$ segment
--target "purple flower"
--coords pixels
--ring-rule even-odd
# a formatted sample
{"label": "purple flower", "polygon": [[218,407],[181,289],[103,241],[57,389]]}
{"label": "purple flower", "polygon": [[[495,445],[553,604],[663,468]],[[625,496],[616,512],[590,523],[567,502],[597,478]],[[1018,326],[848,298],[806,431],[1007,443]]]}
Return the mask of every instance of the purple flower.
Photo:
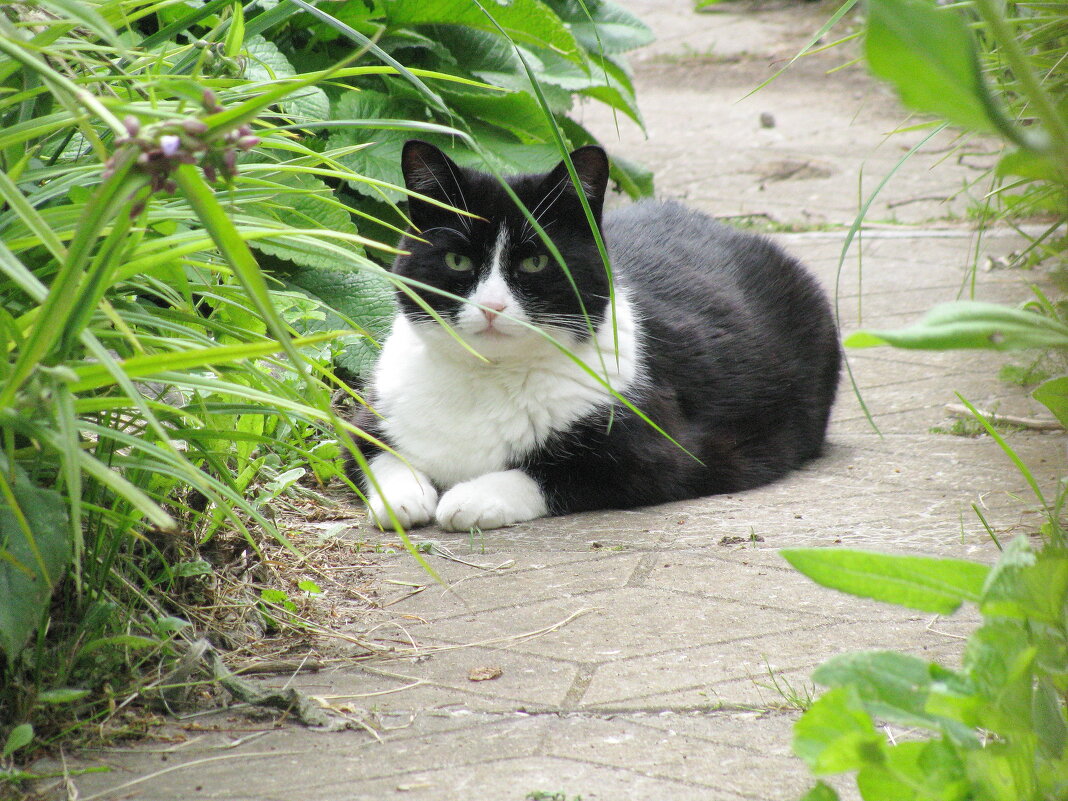
{"label": "purple flower", "polygon": [[162,152],[165,157],[174,157],[179,151],[181,147],[181,140],[179,136],[175,135],[164,135],[160,137],[159,143]]}

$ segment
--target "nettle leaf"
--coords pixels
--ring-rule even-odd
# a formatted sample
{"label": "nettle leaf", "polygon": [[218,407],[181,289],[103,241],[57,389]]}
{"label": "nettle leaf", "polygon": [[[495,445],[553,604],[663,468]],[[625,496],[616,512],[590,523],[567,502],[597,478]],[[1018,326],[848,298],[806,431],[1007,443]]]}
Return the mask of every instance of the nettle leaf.
{"label": "nettle leaf", "polygon": [[1034,180],[1064,183],[1068,182],[1068,177],[1065,173],[1064,168],[1053,158],[1029,150],[1017,149],[1007,153],[1000,158],[996,167],[996,172],[999,176],[1012,175]]}
{"label": "nettle leaf", "polygon": [[1036,552],[1032,550],[1026,537],[1021,536],[1014,539],[1003,551],[1000,559],[992,569],[983,591],[980,609],[984,615],[1019,618],[1052,626],[1062,625],[1068,605],[1068,555],[1062,550],[1051,547]]}
{"label": "nettle leaf", "polygon": [[[60,579],[71,562],[72,552],[66,505],[60,493],[36,486],[17,465],[12,471],[5,457],[0,456],[0,468],[5,472],[18,512],[6,503],[0,506],[0,600],[0,646],[10,666],[25,645],[48,607],[53,587]],[[28,533],[20,522],[20,516],[25,523]]]}
{"label": "nettle leaf", "polygon": [[1068,429],[1068,376],[1062,376],[1048,380],[1032,391],[1032,397],[1045,405],[1064,426]]}
{"label": "nettle leaf", "polygon": [[[245,41],[245,50],[248,60],[244,76],[247,80],[270,83],[280,78],[290,78],[297,74],[290,62],[274,43],[261,36],[254,36]],[[282,101],[280,105],[285,113],[294,117],[297,122],[306,121],[320,121],[330,118],[330,104],[326,94],[321,88],[314,86],[307,86],[296,90]]]}
{"label": "nettle leaf", "polygon": [[830,690],[817,700],[794,725],[793,742],[794,753],[805,761],[815,775],[827,774],[859,769],[869,763],[881,762],[885,737],[876,731],[871,717],[863,707],[862,701],[854,688],[846,686]]}
{"label": "nettle leaf", "polygon": [[965,678],[924,660],[908,655],[890,651],[860,651],[833,656],[817,668],[813,675],[814,680],[828,687],[851,686],[856,690],[866,709],[873,717],[906,726],[919,726],[937,731],[948,730],[957,742],[966,742],[978,748],[979,743],[970,728],[955,720],[930,712],[929,703],[933,688],[945,693],[948,689],[967,691]]}
{"label": "nettle leaf", "polygon": [[886,345],[909,349],[981,349],[1002,350],[1036,348],[1053,348],[1068,349],[1068,326],[1050,317],[1030,311],[997,304],[974,301],[961,301],[936,305],[918,322],[906,328],[890,331],[860,331],[846,338],[844,345],[858,348]]}
{"label": "nettle leaf", "polygon": [[[249,175],[274,185],[269,199],[247,203],[243,209],[247,213],[279,221],[293,229],[292,234],[298,234],[302,230],[323,229],[356,235],[358,231],[346,210],[333,202],[333,193],[321,180],[314,176],[295,172],[250,172]],[[356,260],[364,256],[363,248],[354,243],[333,239],[329,240],[329,246],[318,244],[312,235],[297,241],[293,236],[250,240],[249,245],[256,250],[303,266],[327,269],[351,269]],[[352,254],[352,260],[345,264],[345,253]]]}
{"label": "nettle leaf", "polygon": [[936,114],[967,129],[983,132],[994,132],[999,126],[998,111],[983,80],[979,61],[972,35],[956,7],[941,7],[926,0],[868,0],[868,26],[865,43],[866,57],[873,73],[892,83],[906,105],[918,111]]}
{"label": "nettle leaf", "polygon": [[348,329],[357,326],[362,332],[340,339],[341,350],[334,357],[334,363],[358,378],[367,378],[377,357],[379,344],[388,333],[396,307],[392,286],[385,277],[359,271],[353,273],[301,267],[286,276],[287,288],[297,290],[319,301],[326,311],[322,320],[304,319],[292,322],[301,334]]}
{"label": "nettle leaf", "polygon": [[569,24],[576,39],[591,53],[616,54],[637,48],[652,42],[655,38],[651,30],[635,15],[615,3],[604,0],[596,2],[573,0],[553,3],[560,17]]}
{"label": "nettle leaf", "polygon": [[[328,141],[328,148],[333,149],[360,144],[367,145],[363,149],[343,156],[338,160],[363,176],[403,187],[403,176],[399,165],[403,143],[413,135],[411,131],[389,129],[387,122],[382,128],[344,128],[333,130]],[[420,119],[426,113],[414,103],[377,91],[376,90],[348,91],[336,105],[332,115],[334,120],[357,120],[368,121],[398,119]],[[406,198],[402,192],[386,189],[378,189],[360,181],[349,181],[350,188],[362,194],[377,198],[384,196],[395,202]],[[438,143],[443,137],[420,133],[418,137]]]}
{"label": "nettle leaf", "polygon": [[941,741],[903,742],[885,750],[886,762],[866,765],[858,774],[856,783],[863,799],[893,799],[897,801],[926,801],[930,799],[943,799],[947,801],[961,801],[969,797],[969,787],[963,762],[955,750]]}
{"label": "nettle leaf", "polygon": [[536,98],[529,93],[519,91],[499,92],[451,87],[440,92],[448,104],[464,118],[482,121],[509,131],[521,141],[536,142],[546,142],[552,138],[552,128]]}
{"label": "nettle leaf", "polygon": [[[581,57],[578,42],[561,19],[545,4],[536,0],[511,0],[507,3],[485,2],[480,7],[469,0],[394,0],[385,9],[390,27],[397,27],[433,24],[461,25],[499,34],[498,24],[513,41],[539,46],[577,59]],[[487,18],[487,12],[494,20]]]}
{"label": "nettle leaf", "polygon": [[614,61],[608,58],[601,59],[594,57],[591,72],[597,79],[596,85],[581,90],[582,94],[596,99],[626,114],[644,130],[644,123],[638,107],[632,82],[624,69]]}
{"label": "nettle leaf", "polygon": [[781,550],[780,554],[798,570],[821,585],[859,596],[896,604],[918,610],[950,615],[965,601],[978,602],[990,567],[970,561],[914,556],[900,556],[848,549],[798,548]]}

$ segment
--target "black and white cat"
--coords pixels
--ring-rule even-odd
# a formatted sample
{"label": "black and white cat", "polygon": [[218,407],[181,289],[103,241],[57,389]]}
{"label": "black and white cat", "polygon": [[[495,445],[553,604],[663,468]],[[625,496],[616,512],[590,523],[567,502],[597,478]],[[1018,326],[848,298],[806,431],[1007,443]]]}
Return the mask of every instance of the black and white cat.
{"label": "black and white cat", "polygon": [[[401,158],[408,189],[473,216],[466,216],[413,196],[409,215],[416,229],[404,236],[394,270],[428,309],[404,292],[398,292],[400,307],[373,374],[368,398],[373,407],[357,416],[359,426],[403,458],[358,439],[377,482],[377,489],[353,467],[353,480],[362,480],[373,519],[388,526],[385,500],[405,528],[436,522],[447,530],[489,529],[547,515],[606,508],[625,508],[751,488],[773,481],[820,453],[840,372],[838,336],[824,294],[803,267],[764,238],[733,230],[675,203],[642,202],[605,215],[601,229],[611,261],[611,284],[578,195],[563,163],[547,174],[512,177],[507,182],[557,247],[569,270],[570,278],[495,178],[457,165],[434,145],[410,140]],[[602,148],[587,145],[570,156],[599,225],[609,164]],[[663,431],[657,431],[612,393],[624,397]]]}

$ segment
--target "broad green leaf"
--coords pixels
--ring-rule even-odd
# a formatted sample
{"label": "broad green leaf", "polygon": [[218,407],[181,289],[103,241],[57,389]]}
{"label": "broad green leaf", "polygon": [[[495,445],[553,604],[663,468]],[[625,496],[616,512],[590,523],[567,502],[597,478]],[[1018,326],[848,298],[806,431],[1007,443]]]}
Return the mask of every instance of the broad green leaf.
{"label": "broad green leaf", "polygon": [[498,24],[513,41],[539,46],[576,59],[580,58],[579,45],[563,21],[545,4],[536,0],[511,0],[507,4],[494,0],[395,0],[384,7],[390,26],[401,27],[432,24],[464,25],[498,34]]}
{"label": "broad green leaf", "polygon": [[990,568],[978,563],[960,560],[913,556],[901,556],[846,549],[801,548],[781,550],[780,554],[798,570],[821,585],[859,596],[926,611],[949,614],[955,611],[963,601],[978,601]]}
{"label": "broad green leaf", "polygon": [[297,584],[299,590],[313,594],[322,594],[322,589],[314,581],[308,580],[300,580]]}
{"label": "broad green leaf", "polygon": [[975,725],[1006,735],[1012,732],[1022,732],[1028,729],[1033,712],[1032,695],[1036,649],[1031,643],[1027,624],[1009,619],[988,618],[983,625],[970,635],[963,658],[963,667],[982,702],[975,707]]}
{"label": "broad green leaf", "polygon": [[396,308],[392,286],[384,277],[363,272],[347,272],[306,268],[300,268],[284,275],[287,285],[296,288],[319,301],[328,310],[321,321],[308,318],[292,321],[300,333],[311,334],[318,330],[328,331],[351,328],[357,326],[361,333],[340,340],[341,347],[334,357],[336,364],[353,375],[362,378],[367,378],[378,353],[376,342],[381,342],[387,333]]}
{"label": "broad green leaf", "polygon": [[329,187],[319,177],[299,172],[263,172],[258,169],[249,169],[247,176],[265,184],[262,197],[246,202],[243,210],[250,215],[279,222],[290,232],[288,236],[249,240],[249,245],[254,249],[302,266],[326,269],[351,270],[356,262],[366,254],[363,247],[353,242],[324,237],[314,232],[323,230],[358,236],[358,230],[349,211],[337,201]]}
{"label": "broad green leaf", "polygon": [[927,0],[869,0],[865,50],[869,66],[874,74],[892,83],[906,105],[915,110],[938,115],[966,129],[991,133],[999,128],[997,113],[983,80],[973,38],[957,7],[941,7]]}
{"label": "broad green leaf", "polygon": [[812,680],[829,687],[851,686],[856,690],[867,711],[874,717],[903,725],[938,729],[942,722],[926,712],[926,705],[932,682],[932,664],[912,656],[891,651],[860,651],[833,656],[817,668]]}
{"label": "broad green leaf", "polygon": [[[400,158],[404,142],[411,137],[411,132],[392,130],[386,124],[381,128],[345,128],[331,131],[327,147],[334,149],[360,144],[364,148],[339,158],[341,162],[358,174],[397,186],[403,186]],[[372,90],[346,92],[331,113],[334,119],[353,120],[387,120],[395,118],[418,118],[419,111],[414,104],[396,99],[385,93]],[[389,200],[398,201],[405,197],[402,192],[376,188],[362,182],[353,180],[348,182],[349,188],[378,199],[384,193]],[[440,139],[433,136],[420,136],[425,139],[439,143]]]}
{"label": "broad green leaf", "polygon": [[844,345],[858,348],[886,345],[909,349],[931,349],[936,350],[974,348],[1001,350],[1033,348],[1053,348],[1068,349],[1068,326],[1055,319],[1031,311],[990,303],[974,301],[961,301],[936,305],[918,322],[906,328],[890,331],[860,331],[846,338]]}
{"label": "broad green leaf", "polygon": [[32,724],[24,723],[14,727],[10,732],[6,740],[2,751],[0,751],[0,757],[7,758],[33,741],[34,731]]}
{"label": "broad green leaf", "polygon": [[615,54],[634,49],[653,42],[655,38],[649,27],[636,16],[621,6],[608,0],[593,2],[589,0],[566,0],[558,5],[560,15],[569,25],[577,40],[591,53]]}
{"label": "broad green leaf", "polygon": [[864,764],[881,762],[885,737],[877,732],[855,689],[847,686],[833,689],[821,696],[794,725],[793,752],[807,763],[814,774],[820,775],[860,769]]}
{"label": "broad green leaf", "polygon": [[1017,740],[1007,743],[999,742],[991,743],[981,749],[965,752],[964,757],[968,777],[973,787],[982,789],[982,795],[975,796],[983,801],[1022,801],[1026,799],[1039,799],[1035,778],[1033,755],[1025,740]]}
{"label": "broad green leaf", "polygon": [[[281,78],[292,78],[297,74],[287,57],[280,51],[275,43],[259,36],[249,38],[244,46],[249,60],[244,74],[248,80],[269,83]],[[285,97],[281,102],[282,109],[299,121],[318,121],[330,118],[330,103],[325,92],[317,86],[305,86]]]}
{"label": "broad green leaf", "polygon": [[857,785],[863,799],[883,799],[897,801],[966,801],[971,795],[963,763],[955,750],[939,741],[903,742],[885,750],[885,763],[865,765],[858,773]]}
{"label": "broad green leaf", "polygon": [[57,491],[36,487],[18,466],[10,467],[5,456],[0,456],[3,495],[0,499],[0,600],[0,646],[10,666],[23,648],[48,608],[54,586],[62,577],[72,559],[72,547],[65,500]]}
{"label": "broad green leaf", "polygon": [[1058,759],[1065,755],[1068,744],[1068,725],[1066,725],[1064,707],[1053,684],[1046,678],[1037,683],[1033,700],[1033,716],[1034,730],[1043,751],[1049,759]]}
{"label": "broad green leaf", "polygon": [[1063,168],[1054,160],[1031,150],[1017,149],[1004,154],[999,161],[996,168],[996,173],[1001,176],[1012,175],[1034,180],[1066,183],[1068,179],[1063,172]]}
{"label": "broad green leaf", "polygon": [[1045,405],[1064,426],[1068,429],[1068,376],[1062,376],[1048,380],[1032,391],[1032,397]]}
{"label": "broad green leaf", "polygon": [[983,614],[989,616],[1013,617],[1043,623],[1050,626],[1063,626],[1068,609],[1068,552],[1051,546],[1036,552],[1031,549],[1026,537],[1020,536],[1012,541],[991,570],[982,594],[980,609]]}

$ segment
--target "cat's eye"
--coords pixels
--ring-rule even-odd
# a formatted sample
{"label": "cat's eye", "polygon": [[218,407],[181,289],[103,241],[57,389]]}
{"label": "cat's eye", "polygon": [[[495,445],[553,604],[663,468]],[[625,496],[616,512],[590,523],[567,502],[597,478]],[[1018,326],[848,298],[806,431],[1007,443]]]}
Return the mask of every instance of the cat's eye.
{"label": "cat's eye", "polygon": [[465,255],[452,252],[445,253],[445,263],[450,269],[459,272],[465,272],[473,269],[473,263],[471,258]]}
{"label": "cat's eye", "polygon": [[519,266],[520,270],[526,273],[536,273],[541,271],[549,264],[549,257],[543,254],[527,257],[521,260]]}

